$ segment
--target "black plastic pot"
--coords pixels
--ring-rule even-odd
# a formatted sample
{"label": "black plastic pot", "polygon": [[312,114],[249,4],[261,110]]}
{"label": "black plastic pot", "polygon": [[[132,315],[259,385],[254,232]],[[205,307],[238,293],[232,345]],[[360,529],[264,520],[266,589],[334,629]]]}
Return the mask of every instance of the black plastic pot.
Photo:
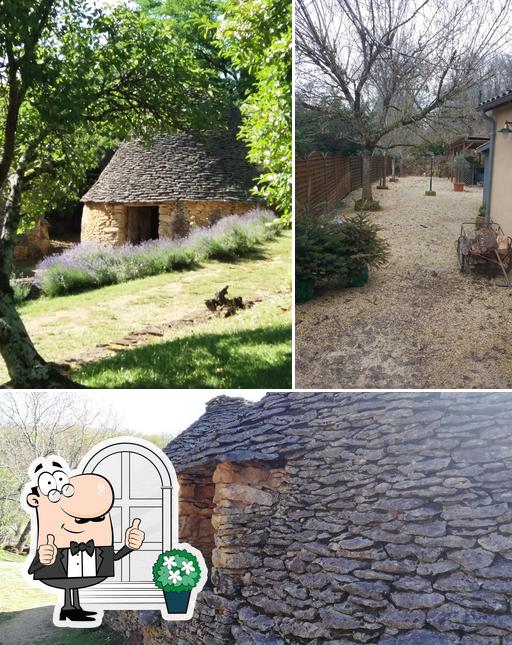
{"label": "black plastic pot", "polygon": [[301,278],[297,278],[295,285],[295,296],[296,302],[302,303],[307,301],[311,299],[314,295],[315,287],[314,279],[311,278],[307,279]]}

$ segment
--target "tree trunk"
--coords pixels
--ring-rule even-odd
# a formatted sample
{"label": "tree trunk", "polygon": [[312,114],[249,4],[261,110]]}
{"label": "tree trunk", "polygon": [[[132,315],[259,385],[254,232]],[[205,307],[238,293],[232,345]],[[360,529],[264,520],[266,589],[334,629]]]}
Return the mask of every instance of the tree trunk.
{"label": "tree trunk", "polygon": [[2,225],[0,240],[0,352],[6,364],[11,379],[10,386],[18,388],[64,388],[83,387],[74,383],[58,371],[55,366],[46,363],[36,350],[16,309],[13,290],[10,285],[10,276],[12,269],[12,255],[20,213],[21,195],[26,168],[37,147],[37,141],[33,146],[25,151],[21,158],[16,172],[10,178],[9,193],[0,213],[0,221]]}
{"label": "tree trunk", "polygon": [[70,388],[83,387],[74,383],[58,371],[56,367],[45,362],[36,350],[16,309],[13,292],[9,284],[9,276],[1,272],[0,277],[0,352],[6,364],[11,379],[10,386],[17,388]]}
{"label": "tree trunk", "polygon": [[24,546],[30,534],[30,529],[31,525],[30,522],[27,522],[24,528],[19,537],[15,546],[16,551],[19,553],[23,552]]}
{"label": "tree trunk", "polygon": [[372,152],[364,148],[362,158],[363,158],[362,171],[362,199],[366,202],[372,202],[373,200],[371,181],[371,164]]}

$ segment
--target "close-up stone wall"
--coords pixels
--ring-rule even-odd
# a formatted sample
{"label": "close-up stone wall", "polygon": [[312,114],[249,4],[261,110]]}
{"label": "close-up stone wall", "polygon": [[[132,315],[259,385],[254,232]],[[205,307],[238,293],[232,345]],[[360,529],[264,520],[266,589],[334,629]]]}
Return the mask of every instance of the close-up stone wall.
{"label": "close-up stone wall", "polygon": [[212,482],[211,519],[214,541],[208,585],[198,598],[195,616],[189,623],[162,622],[158,612],[107,612],[106,621],[128,637],[147,643],[308,643],[406,645],[512,645],[512,538],[512,396],[507,393],[400,393],[271,393],[255,404],[222,398],[213,401],[205,415],[166,448],[181,478],[186,474],[188,496],[195,477]]}

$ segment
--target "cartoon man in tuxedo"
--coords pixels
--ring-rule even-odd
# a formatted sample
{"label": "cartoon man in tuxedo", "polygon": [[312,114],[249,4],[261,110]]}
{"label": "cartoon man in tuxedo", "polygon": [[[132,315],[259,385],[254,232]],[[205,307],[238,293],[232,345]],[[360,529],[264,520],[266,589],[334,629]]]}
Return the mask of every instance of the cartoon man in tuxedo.
{"label": "cartoon man in tuxedo", "polygon": [[83,610],[79,600],[79,589],[95,585],[114,575],[114,563],[142,546],[145,536],[140,527],[140,519],[135,519],[125,533],[124,546],[114,553],[112,524],[110,513],[114,499],[113,489],[109,481],[103,477],[95,474],[80,474],[68,477],[68,468],[60,457],[50,457],[48,461],[42,460],[34,466],[33,477],[38,482],[29,488],[25,503],[35,511],[37,520],[37,550],[28,570],[33,578],[51,587],[64,590],[64,602],[57,619],[60,624],[96,622],[96,612]]}

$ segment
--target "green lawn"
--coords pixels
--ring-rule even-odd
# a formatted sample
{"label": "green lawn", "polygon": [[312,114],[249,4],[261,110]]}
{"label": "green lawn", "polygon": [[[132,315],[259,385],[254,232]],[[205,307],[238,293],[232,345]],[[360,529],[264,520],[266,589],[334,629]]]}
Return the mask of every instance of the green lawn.
{"label": "green lawn", "polygon": [[[193,271],[165,274],[112,286],[76,295],[52,299],[44,298],[24,304],[20,311],[31,336],[41,354],[48,360],[59,362],[71,358],[83,358],[97,346],[111,343],[148,326],[176,323],[177,328],[167,330],[164,336],[111,357],[102,357],[93,364],[82,366],[73,373],[73,378],[92,387],[232,388],[286,388],[291,386],[291,232],[286,232],[262,247],[259,253],[237,262],[211,262]],[[241,295],[245,299],[261,299],[254,307],[228,319],[217,318],[180,328],[180,321],[201,318],[207,310],[203,302],[226,284],[230,285],[229,295]],[[0,382],[8,377],[0,365]]]}
{"label": "green lawn", "polygon": [[25,558],[0,549],[0,578],[2,581],[2,587],[9,590],[9,594],[0,594],[0,620],[4,620],[3,616],[5,612],[13,612],[25,609],[46,605],[53,604],[56,596],[35,588],[29,587],[22,576],[22,568]]}
{"label": "green lawn", "polygon": [[24,644],[55,645],[120,645],[125,641],[123,637],[101,627],[93,629],[64,629],[54,627],[52,621],[53,607],[57,598],[56,594],[50,594],[29,585],[25,580],[22,573],[22,569],[25,558],[0,550],[0,576],[3,591],[0,595],[0,644],[5,645]]}

